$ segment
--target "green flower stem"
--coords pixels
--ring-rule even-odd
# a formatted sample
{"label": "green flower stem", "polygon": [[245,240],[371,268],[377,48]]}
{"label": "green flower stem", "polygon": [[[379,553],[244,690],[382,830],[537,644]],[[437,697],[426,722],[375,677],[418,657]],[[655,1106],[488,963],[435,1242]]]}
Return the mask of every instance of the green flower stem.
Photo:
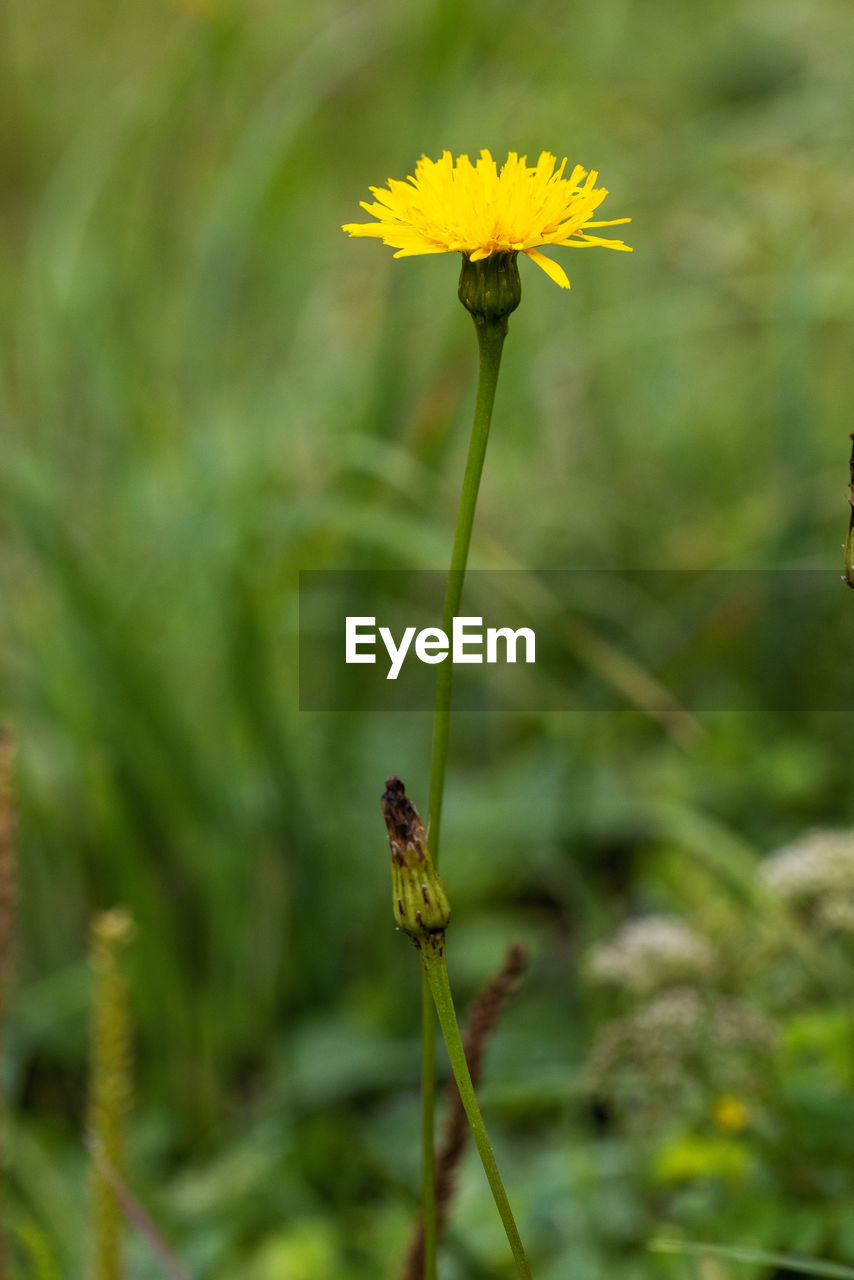
{"label": "green flower stem", "polygon": [[484,1124],[471,1079],[459,1030],[449,983],[445,958],[444,934],[433,934],[419,946],[425,973],[445,1041],[452,1069],[473,1137],[513,1254],[519,1275],[524,1280],[532,1280],[531,1272]]}
{"label": "green flower stem", "polygon": [[421,1159],[423,1237],[424,1245],[423,1272],[424,1280],[437,1280],[438,1231],[435,1166],[436,1039],[436,1022],[433,1001],[426,969],[422,969],[422,1136]]}
{"label": "green flower stem", "polygon": [[[460,605],[477,500],[489,433],[502,351],[508,325],[506,317],[490,321],[475,315],[480,357],[476,405],[458,512],[443,612],[443,629],[449,634]],[[436,1280],[438,1237],[435,1190],[436,1030],[432,999],[425,975],[422,985],[422,1211],[424,1226],[424,1280]],[[452,667],[448,661],[438,666],[429,804],[429,837],[434,864],[438,857],[449,738],[452,682]]]}
{"label": "green flower stem", "polygon": [[[507,317],[491,322],[474,316],[480,352],[479,381],[472,429],[458,512],[443,612],[442,628],[449,635],[460,606],[475,513],[488,439],[503,346],[507,331]],[[452,677],[452,666],[449,661],[438,666],[434,723],[431,782],[429,800],[429,839],[434,865],[438,863],[443,800],[449,738]]]}

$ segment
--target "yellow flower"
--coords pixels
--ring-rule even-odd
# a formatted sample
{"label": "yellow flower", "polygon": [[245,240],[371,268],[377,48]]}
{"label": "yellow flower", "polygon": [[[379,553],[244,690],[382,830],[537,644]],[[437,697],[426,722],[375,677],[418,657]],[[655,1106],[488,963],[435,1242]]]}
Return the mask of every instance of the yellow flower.
{"label": "yellow flower", "polygon": [[729,1133],[736,1133],[742,1131],[747,1125],[749,1118],[748,1108],[738,1099],[730,1095],[721,1095],[715,1100],[712,1110],[713,1121],[719,1130]]}
{"label": "yellow flower", "polygon": [[423,156],[407,181],[388,179],[388,189],[371,187],[376,203],[359,203],[377,222],[345,224],[342,229],[352,236],[376,237],[397,250],[395,257],[459,251],[475,262],[495,254],[524,252],[560,286],[569,289],[569,280],[560,266],[537,250],[544,245],[584,247],[598,245],[631,252],[631,248],[620,241],[588,235],[588,229],[630,222],[629,218],[591,222],[591,217],[608,192],[595,186],[599,174],[576,165],[568,178],[563,178],[566,158],[555,171],[556,157],[543,151],[535,167],[528,167],[525,158],[512,151],[499,171],[488,150],[483,150],[474,166],[465,153],[455,161],[447,150],[437,162]]}

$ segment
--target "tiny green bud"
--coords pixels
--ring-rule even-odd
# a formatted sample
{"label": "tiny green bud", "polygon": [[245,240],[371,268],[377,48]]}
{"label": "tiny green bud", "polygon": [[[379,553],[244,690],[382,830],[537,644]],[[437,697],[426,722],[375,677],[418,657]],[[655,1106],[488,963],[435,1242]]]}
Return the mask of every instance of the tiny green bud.
{"label": "tiny green bud", "polygon": [[475,318],[476,324],[479,319],[492,324],[503,319],[506,333],[506,317],[518,307],[521,299],[521,283],[517,263],[517,251],[509,252],[493,252],[487,257],[474,262],[464,253],[458,290],[460,301]]}
{"label": "tiny green bud", "polygon": [[444,930],[450,917],[450,907],[444,887],[430,857],[423,825],[417,811],[406,795],[403,783],[397,777],[389,777],[382,801],[392,858],[393,906],[396,925],[418,942]]}

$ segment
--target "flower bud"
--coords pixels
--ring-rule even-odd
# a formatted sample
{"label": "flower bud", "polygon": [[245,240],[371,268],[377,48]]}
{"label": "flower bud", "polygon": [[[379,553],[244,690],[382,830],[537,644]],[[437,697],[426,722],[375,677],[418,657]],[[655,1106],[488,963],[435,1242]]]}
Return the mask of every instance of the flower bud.
{"label": "flower bud", "polygon": [[486,257],[473,262],[468,255],[464,254],[458,290],[460,301],[476,319],[481,318],[490,324],[504,319],[519,306],[521,298],[521,283],[517,263],[517,251],[507,252],[492,252]]}
{"label": "flower bud", "polygon": [[392,858],[393,906],[397,926],[418,941],[445,930],[450,916],[450,907],[444,887],[433,865],[427,846],[423,825],[417,811],[407,797],[403,783],[395,776],[387,779],[382,805],[387,828]]}

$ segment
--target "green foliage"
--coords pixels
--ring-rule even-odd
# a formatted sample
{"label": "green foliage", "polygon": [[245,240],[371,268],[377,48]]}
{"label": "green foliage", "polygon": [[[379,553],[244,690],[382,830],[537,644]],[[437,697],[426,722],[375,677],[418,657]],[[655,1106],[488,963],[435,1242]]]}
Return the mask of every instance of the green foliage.
{"label": "green foliage", "polygon": [[730,910],[726,930],[721,929],[721,901],[695,906],[691,921],[672,916],[644,916],[622,928],[611,942],[593,948],[586,967],[592,986],[607,987],[612,1014],[599,1023],[586,1071],[587,1085],[600,1105],[609,1108],[612,1129],[632,1143],[645,1170],[650,1225],[663,1214],[698,1240],[716,1240],[723,1213],[731,1236],[820,1258],[850,1259],[853,1226],[849,1130],[854,1117],[850,1099],[854,1026],[848,994],[852,977],[851,923],[840,907],[839,879],[854,873],[854,846],[849,833],[814,832],[766,860],[754,878],[758,911]]}

